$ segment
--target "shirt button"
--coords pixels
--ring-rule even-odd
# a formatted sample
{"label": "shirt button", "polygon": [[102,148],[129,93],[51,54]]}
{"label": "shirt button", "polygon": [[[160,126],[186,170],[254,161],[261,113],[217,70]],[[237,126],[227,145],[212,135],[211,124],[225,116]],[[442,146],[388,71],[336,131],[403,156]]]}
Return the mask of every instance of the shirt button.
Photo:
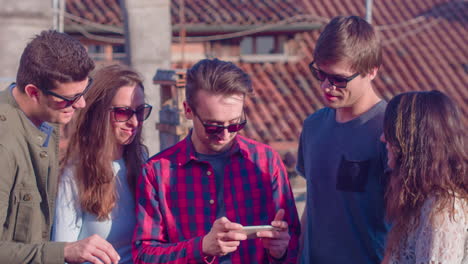
{"label": "shirt button", "polygon": [[49,156],[48,155],[46,151],[41,151],[43,152],[39,152],[41,153],[39,154],[41,158],[45,158]]}
{"label": "shirt button", "polygon": [[211,198],[209,202],[211,205],[214,204],[214,200],[212,199]]}
{"label": "shirt button", "polygon": [[207,171],[207,175],[209,176],[213,173],[211,171]]}
{"label": "shirt button", "polygon": [[32,198],[30,194],[25,194],[23,197],[23,201],[30,201],[31,199]]}
{"label": "shirt button", "polygon": [[42,238],[44,239],[48,238],[48,232],[47,231],[43,231],[42,234]]}
{"label": "shirt button", "polygon": [[4,115],[0,115],[0,121],[6,121],[7,119]]}
{"label": "shirt button", "polygon": [[37,138],[39,142],[43,141],[43,140],[42,136],[38,136]]}

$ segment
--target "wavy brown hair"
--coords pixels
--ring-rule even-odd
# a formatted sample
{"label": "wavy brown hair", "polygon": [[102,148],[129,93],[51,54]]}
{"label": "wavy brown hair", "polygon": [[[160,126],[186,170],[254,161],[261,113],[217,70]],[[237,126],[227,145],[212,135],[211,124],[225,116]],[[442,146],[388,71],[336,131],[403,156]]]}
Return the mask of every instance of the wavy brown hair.
{"label": "wavy brown hair", "polygon": [[424,202],[431,197],[435,199],[435,206],[430,215],[431,218],[442,209],[448,209],[453,220],[455,198],[468,199],[467,163],[468,159],[465,145],[466,131],[459,110],[453,101],[440,91],[430,91],[428,92],[411,92],[398,95],[389,101],[384,118],[384,133],[385,139],[391,146],[395,161],[395,167],[391,172],[386,194],[387,218],[393,225],[388,237],[386,253],[395,252],[399,255],[398,248],[399,243],[405,240],[407,234],[418,227],[420,213]]}
{"label": "wavy brown hair", "polygon": [[[115,205],[117,197],[115,176],[112,169],[112,156],[116,145],[110,121],[110,110],[114,96],[121,87],[137,85],[143,89],[142,80],[138,74],[129,68],[119,65],[112,65],[100,69],[93,77],[93,83],[86,97],[86,106],[78,115],[75,123],[76,129],[71,137],[64,163],[74,165],[75,177],[79,192],[79,203],[83,211],[96,215],[98,220],[106,220]],[[142,144],[141,128],[132,142],[124,147],[123,156],[127,171],[127,180],[131,190],[135,190],[136,180],[147,152],[146,147]]]}

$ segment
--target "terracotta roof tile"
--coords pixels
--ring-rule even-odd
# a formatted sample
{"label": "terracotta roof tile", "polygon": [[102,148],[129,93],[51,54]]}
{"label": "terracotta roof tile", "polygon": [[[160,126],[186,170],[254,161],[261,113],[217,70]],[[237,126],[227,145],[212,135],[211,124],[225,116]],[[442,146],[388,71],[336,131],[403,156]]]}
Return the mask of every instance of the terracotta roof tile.
{"label": "terracotta roof tile", "polygon": [[[396,0],[392,1],[373,1],[373,23],[381,34],[383,46],[383,64],[374,82],[374,86],[378,93],[386,99],[404,91],[438,89],[444,91],[461,106],[465,118],[464,123],[468,124],[468,50],[467,46],[468,38],[466,27],[468,23],[468,2],[463,0],[425,0],[417,1]],[[246,101],[246,110],[250,121],[244,132],[248,136],[275,146],[281,151],[296,152],[297,142],[303,120],[307,116],[323,106],[322,95],[319,85],[308,69],[308,64],[312,59],[312,52],[321,30],[316,30],[296,34],[294,39],[297,43],[302,57],[298,61],[270,63],[238,63],[252,78],[256,95]],[[278,22],[296,15],[310,15],[329,19],[337,15],[365,15],[365,1],[357,0],[330,0],[324,1],[302,0],[218,0],[185,0],[186,23],[194,25],[260,25]],[[67,11],[100,23],[118,25],[123,24],[117,0],[67,0]],[[176,26],[179,22],[179,1],[173,0],[171,4],[172,23]]]}
{"label": "terracotta roof tile", "polygon": [[[108,25],[119,26],[123,26],[123,18],[120,5],[118,0],[66,0],[66,10],[73,15],[81,17],[97,23]],[[66,23],[71,21],[67,19]]]}
{"label": "terracotta roof tile", "polygon": [[[190,18],[185,21],[193,24],[216,25],[230,24],[243,25],[263,24],[276,22],[297,14],[303,14],[303,2],[295,0],[267,0],[263,1],[251,0],[236,1],[230,0],[218,0],[214,1],[198,0],[185,0],[185,9],[188,13]],[[172,1],[171,12],[173,16],[172,21],[173,25],[180,23],[179,12],[179,1]]]}

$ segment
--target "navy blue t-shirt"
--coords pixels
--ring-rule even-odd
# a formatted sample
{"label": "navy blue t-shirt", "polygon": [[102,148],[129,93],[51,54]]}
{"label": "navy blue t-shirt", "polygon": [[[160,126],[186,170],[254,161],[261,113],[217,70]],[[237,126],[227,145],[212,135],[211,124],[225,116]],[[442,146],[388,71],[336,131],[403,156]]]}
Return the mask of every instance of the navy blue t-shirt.
{"label": "navy blue t-shirt", "polygon": [[[221,217],[226,215],[224,203],[224,177],[225,167],[230,157],[231,153],[229,150],[222,153],[210,155],[198,153],[196,153],[197,158],[202,161],[208,162],[212,166],[215,176],[215,180],[217,200],[217,205],[218,205],[216,213],[217,213],[217,219]],[[232,263],[230,254],[225,255],[219,258],[219,264],[228,264]]]}
{"label": "navy blue t-shirt", "polygon": [[381,101],[359,117],[344,123],[337,122],[335,118],[336,109],[323,108],[305,119],[300,140],[297,169],[307,180],[307,200],[306,211],[307,221],[304,252],[309,260],[304,263],[325,263],[329,264],[356,263],[364,264],[371,263],[380,263],[383,257],[385,240],[389,228],[384,218],[384,204],[385,180],[384,171],[387,167],[385,146],[379,139],[383,129],[383,119],[386,103]]}

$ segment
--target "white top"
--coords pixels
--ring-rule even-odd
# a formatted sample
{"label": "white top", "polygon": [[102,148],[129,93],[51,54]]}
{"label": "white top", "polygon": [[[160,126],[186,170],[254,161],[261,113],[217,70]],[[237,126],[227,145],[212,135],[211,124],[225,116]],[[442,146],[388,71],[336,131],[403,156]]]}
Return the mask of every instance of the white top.
{"label": "white top", "polygon": [[433,222],[429,218],[430,213],[434,208],[434,199],[428,199],[424,204],[421,210],[420,223],[417,229],[408,235],[407,244],[400,244],[400,259],[398,262],[394,253],[390,259],[390,264],[434,264],[468,264],[468,201],[457,198],[455,202],[455,210],[454,221],[450,216],[448,210],[444,209],[434,217]]}
{"label": "white top", "polygon": [[102,221],[98,221],[95,215],[82,211],[79,204],[78,193],[72,167],[65,168],[59,184],[56,204],[56,208],[52,238],[53,241],[71,242],[83,239],[95,234],[97,234],[111,243],[121,257],[120,264],[127,263],[132,263],[131,248],[133,233],[136,221],[134,196],[129,188],[126,177],[126,167],[123,159],[112,161],[112,167],[117,179],[116,184],[118,199],[115,206],[110,215],[110,220]]}

